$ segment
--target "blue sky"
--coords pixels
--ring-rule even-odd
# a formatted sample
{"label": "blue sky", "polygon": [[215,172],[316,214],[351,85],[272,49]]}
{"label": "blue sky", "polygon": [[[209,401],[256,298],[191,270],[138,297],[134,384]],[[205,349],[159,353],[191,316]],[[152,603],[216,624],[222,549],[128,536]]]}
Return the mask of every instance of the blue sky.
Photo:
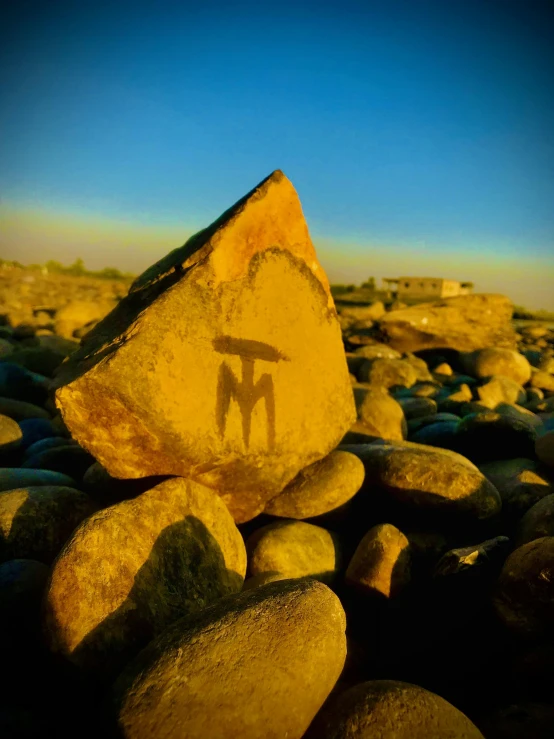
{"label": "blue sky", "polygon": [[[125,223],[152,233],[151,245],[133,251],[131,242],[109,242],[110,263],[137,271],[160,256],[155,230],[171,231],[177,246],[191,232],[206,225],[276,167],[284,171],[298,190],[310,229],[330,278],[360,281],[368,275],[391,276],[416,257],[443,276],[474,280],[480,290],[497,290],[502,271],[514,290],[518,274],[543,281],[529,300],[550,301],[554,273],[554,6],[553,2],[498,0],[373,1],[252,3],[104,1],[94,3],[20,0],[7,11],[0,35],[0,63],[4,74],[0,111],[0,206],[11,224],[0,250],[12,259],[14,250],[56,250],[55,242],[29,236],[29,224],[41,214],[58,222]],[[76,229],[74,247],[87,263],[106,255],[93,239],[84,240]],[[21,231],[13,228],[14,213],[20,213]],[[71,252],[71,236],[62,248]]]}

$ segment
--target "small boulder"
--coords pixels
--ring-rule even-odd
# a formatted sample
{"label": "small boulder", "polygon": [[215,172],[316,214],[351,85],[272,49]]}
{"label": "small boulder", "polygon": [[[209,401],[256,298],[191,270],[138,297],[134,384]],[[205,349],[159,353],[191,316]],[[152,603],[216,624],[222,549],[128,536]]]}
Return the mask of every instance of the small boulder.
{"label": "small boulder", "polygon": [[472,413],[465,416],[458,426],[456,433],[456,447],[459,452],[471,460],[477,463],[517,457],[533,458],[537,433],[532,423],[523,418],[517,418],[492,411],[488,411],[480,413]]}
{"label": "small boulder", "polygon": [[372,680],[355,686],[343,692],[328,702],[306,735],[307,739],[485,739],[477,727],[460,711],[441,697],[418,686],[393,680]]}
{"label": "small boulder", "polygon": [[531,366],[527,358],[516,350],[496,347],[488,347],[474,353],[471,357],[469,369],[471,374],[478,378],[484,378],[496,375],[500,375],[511,379],[520,386],[525,385],[529,380],[531,376]]}
{"label": "small boulder", "polygon": [[363,464],[356,456],[346,452],[335,450],[321,460],[303,469],[281,494],[269,502],[265,509],[266,513],[276,516],[295,519],[303,519],[316,517],[332,513],[344,508],[361,487],[365,473]]}
{"label": "small boulder", "polygon": [[19,400],[15,400],[11,398],[0,397],[0,412],[18,422],[29,419],[41,418],[42,419],[49,419],[50,415],[45,409],[34,404]]}
{"label": "small boulder", "polygon": [[533,372],[530,382],[531,387],[538,388],[550,392],[554,392],[554,375],[544,371],[538,370]]}
{"label": "small boulder", "polygon": [[531,507],[527,511],[521,519],[517,537],[517,545],[521,546],[536,539],[544,537],[554,537],[554,493],[543,497]]}
{"label": "small boulder", "polygon": [[484,384],[477,388],[477,395],[480,403],[485,406],[494,410],[498,404],[504,403],[511,404],[520,404],[525,402],[527,395],[525,390],[517,382],[510,378],[500,375],[492,377]]}
{"label": "small boulder", "polygon": [[300,521],[293,520],[274,522],[262,527],[253,533],[247,540],[248,562],[249,573],[253,576],[266,572],[278,572],[289,578],[314,578],[326,583],[332,583],[340,566],[340,551],[337,536],[322,527]]}
{"label": "small boulder", "polygon": [[81,491],[68,487],[46,485],[35,487],[26,487],[0,493],[0,561],[15,559],[33,559],[47,564],[51,564],[73,531],[83,520],[94,512],[95,508],[89,497]]}
{"label": "small boulder", "polygon": [[449,550],[443,555],[436,565],[433,572],[434,577],[477,577],[490,579],[498,573],[508,553],[510,542],[510,538],[503,536],[498,536],[475,545]]}
{"label": "small boulder", "polygon": [[391,598],[399,594],[410,580],[410,567],[411,561],[409,540],[401,531],[391,524],[380,524],[370,529],[360,542],[347,568],[345,578],[347,583],[362,593]]}
{"label": "small boulder", "polygon": [[99,300],[71,300],[63,307],[57,310],[55,320],[55,334],[66,339],[72,339],[75,331],[90,323],[96,322],[102,319],[116,306],[117,302],[111,299],[103,299]]}
{"label": "small boulder", "polygon": [[371,360],[369,359],[361,365],[358,375],[360,381],[370,383],[388,389],[395,386],[410,387],[416,383],[417,379],[417,372],[409,363],[401,359],[394,359],[378,358]]}
{"label": "small boulder", "polygon": [[541,462],[549,467],[554,467],[554,429],[543,434],[536,439],[535,446],[535,452],[537,457]]}
{"label": "small boulder", "polygon": [[519,458],[504,460],[492,461],[480,465],[479,469],[495,487],[498,491],[502,500],[502,515],[513,522],[517,522],[529,508],[533,506],[540,500],[554,491],[550,481],[544,477],[537,463],[533,459]]}
{"label": "small boulder", "polygon": [[365,390],[363,401],[360,405],[358,413],[359,420],[368,433],[385,439],[402,440],[407,434],[406,419],[402,407],[384,388],[377,386],[371,386]]}
{"label": "small boulder", "polygon": [[355,349],[354,353],[356,357],[366,358],[371,360],[379,358],[392,359],[401,359],[402,354],[386,344],[378,343],[362,346]]}
{"label": "small boulder", "polygon": [[497,490],[474,465],[460,455],[448,450],[426,447],[422,445],[404,442],[400,444],[367,445],[359,452],[365,467],[366,475],[361,494],[372,497],[375,488],[397,503],[416,510],[420,509],[454,515],[465,514],[473,518],[482,519],[495,515],[501,508],[501,500]]}
{"label": "small boulder", "polygon": [[56,435],[56,431],[52,422],[49,418],[28,418],[19,422],[20,427],[23,435],[22,442],[22,448],[27,449],[37,442],[52,437]]}
{"label": "small boulder", "polygon": [[[409,435],[409,440],[417,443],[439,448],[451,449],[455,449],[456,445],[455,442],[458,425],[458,421],[440,421],[436,423],[427,424],[413,433]],[[437,414],[441,416],[447,414]]]}
{"label": "small boulder", "polygon": [[543,537],[529,542],[516,549],[506,560],[498,581],[494,598],[494,604],[498,615],[510,631],[523,637],[537,637],[543,634],[551,634],[554,627],[554,537]]}
{"label": "small boulder", "polygon": [[0,468],[0,492],[33,486],[62,486],[75,487],[75,481],[66,475],[48,470],[36,469],[10,468]]}
{"label": "small boulder", "polygon": [[15,451],[21,446],[23,435],[20,427],[15,421],[8,417],[0,414],[0,460],[5,459],[7,455],[11,455]]}
{"label": "small boulder", "polygon": [[403,411],[405,416],[408,421],[416,418],[425,417],[436,413],[437,409],[437,403],[432,398],[426,397],[413,397],[411,398],[400,398],[398,401]]}
{"label": "small boulder", "polygon": [[45,600],[44,629],[49,647],[83,669],[101,676],[109,676],[119,669],[157,634],[178,618],[202,609],[219,598],[242,589],[246,564],[246,557],[243,540],[223,502],[214,492],[196,483],[179,478],[171,478],[132,500],[122,502],[92,515],[77,528],[55,563]]}
{"label": "small boulder", "polygon": [[26,459],[21,466],[22,468],[45,469],[63,473],[68,475],[79,482],[95,460],[87,451],[76,445],[67,444],[43,450]]}
{"label": "small boulder", "polygon": [[11,399],[29,402],[41,405],[46,401],[48,394],[48,379],[42,375],[37,374],[26,369],[17,364],[10,362],[0,362],[0,395]]}
{"label": "small boulder", "polygon": [[315,581],[271,583],[223,600],[193,617],[181,620],[148,646],[117,680],[114,689],[120,733],[124,739],[154,739],[158,737],[186,737],[190,739],[226,739],[234,736],[242,739],[277,738],[300,739],[333,688],[343,668],[346,656],[345,615],[339,600],[327,587]]}

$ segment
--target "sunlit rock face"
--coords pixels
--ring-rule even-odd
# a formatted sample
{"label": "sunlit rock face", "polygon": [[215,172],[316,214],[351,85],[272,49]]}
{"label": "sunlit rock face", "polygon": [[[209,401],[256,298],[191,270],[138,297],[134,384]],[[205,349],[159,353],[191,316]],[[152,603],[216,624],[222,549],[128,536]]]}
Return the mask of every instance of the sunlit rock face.
{"label": "sunlit rock face", "polygon": [[238,522],[256,515],[303,467],[325,456],[339,441],[354,420],[355,411],[338,321],[328,282],[318,262],[296,192],[285,176],[277,170],[212,224],[138,277],[129,294],[84,340],[82,346],[62,368],[57,378],[56,402],[71,433],[114,477],[129,478],[169,474],[190,477],[217,490]]}
{"label": "sunlit rock face", "polygon": [[435,348],[448,348],[469,352],[490,347],[514,348],[516,344],[516,334],[510,323],[514,306],[506,296],[494,294],[476,294],[455,297],[389,312],[380,321],[380,329],[386,342],[399,351],[412,352]]}

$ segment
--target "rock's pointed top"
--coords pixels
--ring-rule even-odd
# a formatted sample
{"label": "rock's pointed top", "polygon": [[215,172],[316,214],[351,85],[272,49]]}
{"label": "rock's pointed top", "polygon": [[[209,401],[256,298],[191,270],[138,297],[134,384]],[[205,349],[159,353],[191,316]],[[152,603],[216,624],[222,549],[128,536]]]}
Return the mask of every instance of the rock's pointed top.
{"label": "rock's pointed top", "polygon": [[284,248],[303,260],[321,283],[328,295],[331,304],[330,288],[326,277],[318,262],[298,196],[291,182],[281,170],[275,170],[206,228],[196,233],[182,246],[174,250],[149,268],[135,280],[131,288],[131,293],[149,287],[174,271],[184,272],[210,256],[213,263],[215,283],[236,279],[244,275],[254,254],[270,248]]}

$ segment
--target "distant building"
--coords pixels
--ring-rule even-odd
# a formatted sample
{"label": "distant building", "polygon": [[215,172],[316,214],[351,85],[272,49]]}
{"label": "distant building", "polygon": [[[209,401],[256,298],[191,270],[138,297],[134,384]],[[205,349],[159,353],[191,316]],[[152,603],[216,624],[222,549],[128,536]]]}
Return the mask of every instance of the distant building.
{"label": "distant building", "polygon": [[395,297],[399,300],[406,299],[444,298],[470,294],[473,288],[473,283],[469,282],[461,282],[442,278],[420,277],[401,277],[397,278],[383,278],[383,282],[385,286],[385,290]]}

